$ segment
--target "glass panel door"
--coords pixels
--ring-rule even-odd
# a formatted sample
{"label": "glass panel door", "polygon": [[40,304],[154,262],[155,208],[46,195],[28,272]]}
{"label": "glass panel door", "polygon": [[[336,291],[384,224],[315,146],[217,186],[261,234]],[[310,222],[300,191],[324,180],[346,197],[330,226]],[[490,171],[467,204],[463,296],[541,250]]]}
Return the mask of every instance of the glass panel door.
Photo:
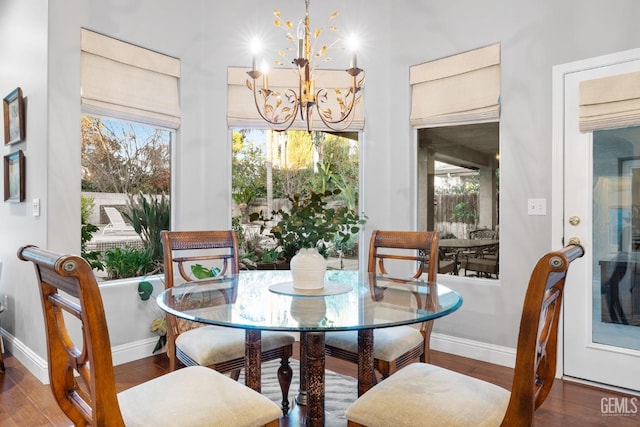
{"label": "glass panel door", "polygon": [[640,70],[640,50],[636,58],[619,60],[610,55],[602,64],[595,60],[570,64],[562,72],[562,116],[556,119],[562,122],[563,168],[562,185],[563,202],[562,217],[564,242],[578,238],[586,250],[586,256],[572,264],[565,289],[564,312],[563,367],[565,376],[632,390],[640,391],[640,127],[581,133],[578,127],[579,86],[582,81]]}
{"label": "glass panel door", "polygon": [[640,350],[640,127],[599,131],[593,132],[593,282],[592,319],[593,343]]}

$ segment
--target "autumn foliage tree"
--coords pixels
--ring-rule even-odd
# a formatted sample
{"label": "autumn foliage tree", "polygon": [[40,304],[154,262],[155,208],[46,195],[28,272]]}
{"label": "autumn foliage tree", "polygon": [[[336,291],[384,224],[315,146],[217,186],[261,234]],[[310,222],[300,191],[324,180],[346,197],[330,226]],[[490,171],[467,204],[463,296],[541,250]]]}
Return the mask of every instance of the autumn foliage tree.
{"label": "autumn foliage tree", "polygon": [[82,143],[82,191],[88,191],[133,194],[141,193],[152,194],[168,193],[170,189],[170,132],[161,129],[87,116],[83,116],[81,125]]}

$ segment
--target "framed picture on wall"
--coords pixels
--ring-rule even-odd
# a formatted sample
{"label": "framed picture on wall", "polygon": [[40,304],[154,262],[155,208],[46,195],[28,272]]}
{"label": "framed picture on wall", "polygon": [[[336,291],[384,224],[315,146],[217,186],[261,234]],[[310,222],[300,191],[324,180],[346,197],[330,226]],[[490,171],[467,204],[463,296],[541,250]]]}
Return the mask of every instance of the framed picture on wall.
{"label": "framed picture on wall", "polygon": [[4,123],[4,137],[5,145],[12,144],[24,140],[26,136],[25,133],[26,126],[25,119],[25,113],[24,100],[22,94],[21,88],[18,87],[3,99]]}
{"label": "framed picture on wall", "polygon": [[25,157],[23,151],[19,149],[19,151],[4,156],[4,201],[9,202],[23,202],[25,199]]}

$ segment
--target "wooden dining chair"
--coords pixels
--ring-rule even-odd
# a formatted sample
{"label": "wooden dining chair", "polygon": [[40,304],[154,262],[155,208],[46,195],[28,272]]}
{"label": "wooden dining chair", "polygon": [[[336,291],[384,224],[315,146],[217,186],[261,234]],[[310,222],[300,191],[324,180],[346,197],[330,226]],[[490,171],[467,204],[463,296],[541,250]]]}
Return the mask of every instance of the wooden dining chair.
{"label": "wooden dining chair", "polygon": [[[203,426],[260,425],[274,427],[279,425],[280,408],[267,398],[224,375],[204,367],[191,367],[172,372],[117,393],[112,360],[112,352],[106,318],[99,287],[89,264],[79,256],[61,254],[31,246],[19,248],[18,256],[21,260],[34,262],[45,319],[50,387],[55,399],[66,416],[77,426],[91,425],[96,427],[117,426]],[[80,331],[82,337],[75,343],[70,333],[70,329]]]}
{"label": "wooden dining chair", "polygon": [[[245,365],[245,331],[240,329],[196,323],[167,314],[167,352],[170,362],[170,369],[175,370],[179,363],[189,366],[206,366],[222,373],[229,372],[236,381],[239,377],[240,371]],[[236,231],[230,230],[194,231],[165,231],[161,235],[164,253],[164,262],[165,288],[168,289],[174,286],[176,279],[182,282],[192,282],[196,277],[192,269],[193,265],[201,271],[205,269],[220,277],[239,273]],[[282,406],[283,415],[289,411],[288,395],[293,373],[288,361],[292,354],[295,336],[286,332],[264,331],[261,334],[261,362],[277,359],[281,360],[278,370],[278,378],[283,395]],[[233,293],[225,296],[225,298],[233,297]],[[221,300],[222,304],[232,302]]]}
{"label": "wooden dining chair", "polygon": [[[370,242],[368,262],[368,272],[391,276],[390,272],[393,266],[393,274],[399,278],[421,278],[425,273],[427,281],[435,281],[437,276],[438,262],[430,262],[430,259],[438,260],[439,232],[394,231],[374,230]],[[374,330],[374,366],[384,378],[410,363],[417,361],[429,361],[430,337],[434,321],[423,322],[420,329],[410,326],[401,326]],[[357,331],[326,332],[325,342],[326,354],[354,363],[358,363],[358,346]]]}
{"label": "wooden dining chair", "polygon": [[585,253],[581,246],[570,245],[558,251],[547,253],[537,263],[531,275],[524,301],[520,325],[514,374],[511,392],[494,384],[426,363],[416,363],[408,366],[372,388],[347,409],[348,426],[424,426],[532,426],[534,412],[545,400],[554,382],[556,367],[558,325],[566,276],[570,263]]}

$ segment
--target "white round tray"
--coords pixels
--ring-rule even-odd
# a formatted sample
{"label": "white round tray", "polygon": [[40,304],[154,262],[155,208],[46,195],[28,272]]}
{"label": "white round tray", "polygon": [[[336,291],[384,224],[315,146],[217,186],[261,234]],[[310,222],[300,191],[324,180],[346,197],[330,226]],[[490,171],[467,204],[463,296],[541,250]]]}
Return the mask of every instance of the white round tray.
{"label": "white round tray", "polygon": [[324,287],[316,289],[303,289],[295,288],[293,282],[284,282],[271,285],[268,289],[272,292],[279,294],[295,296],[328,296],[341,294],[349,292],[352,290],[352,286],[349,284],[333,282],[325,282]]}

